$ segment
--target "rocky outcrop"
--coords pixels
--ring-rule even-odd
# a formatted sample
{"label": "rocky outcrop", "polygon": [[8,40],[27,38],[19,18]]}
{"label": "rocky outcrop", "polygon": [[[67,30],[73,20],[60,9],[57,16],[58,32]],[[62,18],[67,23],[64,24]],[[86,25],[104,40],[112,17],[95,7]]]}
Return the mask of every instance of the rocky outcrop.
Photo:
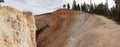
{"label": "rocky outcrop", "polygon": [[49,25],[50,25],[50,27],[39,34],[38,35],[37,42],[37,46],[40,47],[120,47],[120,36],[119,38],[120,34],[120,25],[119,25],[113,21],[106,18],[102,16],[99,16],[94,14],[90,14],[83,12],[76,11],[64,9],[60,9],[62,10],[58,10],[54,12],[51,14],[50,15],[51,19],[49,20],[51,21]]}
{"label": "rocky outcrop", "polygon": [[73,11],[71,10],[64,10],[66,11],[62,10],[57,10],[59,11],[53,12],[53,13],[48,16],[50,16],[50,20],[48,21],[50,21],[49,25],[50,27],[42,32],[43,33],[40,33],[37,39],[37,46],[40,47],[61,47],[65,46],[69,39],[70,32],[69,31],[70,25],[73,24],[74,20],[74,17],[76,16],[73,16],[77,14]]}
{"label": "rocky outcrop", "polygon": [[1,37],[0,42],[0,47],[36,47],[35,34],[35,30],[36,30],[34,17],[33,17],[31,12],[22,12],[11,7],[0,7],[0,39]]}
{"label": "rocky outcrop", "polygon": [[37,29],[40,29],[45,26],[50,24],[51,20],[50,22],[51,17],[49,13],[47,14],[46,14],[35,16],[35,20]]}
{"label": "rocky outcrop", "polygon": [[35,18],[35,22],[37,30],[36,33],[36,41],[37,39],[39,34],[45,30],[48,29],[51,22],[50,18],[51,19],[50,13],[46,13],[48,14],[36,15]]}

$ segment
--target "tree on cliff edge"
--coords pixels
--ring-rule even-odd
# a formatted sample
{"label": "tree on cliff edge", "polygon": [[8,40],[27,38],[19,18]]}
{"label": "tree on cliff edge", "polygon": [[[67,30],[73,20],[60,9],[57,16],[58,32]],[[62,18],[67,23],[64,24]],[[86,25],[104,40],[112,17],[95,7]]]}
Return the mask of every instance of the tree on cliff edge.
{"label": "tree on cliff edge", "polygon": [[67,7],[69,10],[70,8],[70,4],[68,2]]}
{"label": "tree on cliff edge", "polygon": [[66,5],[64,3],[63,8],[66,8]]}
{"label": "tree on cliff edge", "polygon": [[1,7],[1,3],[5,2],[3,1],[5,0],[0,0],[0,5]]}
{"label": "tree on cliff edge", "polygon": [[77,11],[80,11],[80,5],[78,3],[77,7]]}
{"label": "tree on cliff edge", "polygon": [[114,0],[116,5],[116,12],[117,16],[116,14],[117,18],[117,22],[118,20],[120,23],[120,0]]}
{"label": "tree on cliff edge", "polygon": [[72,8],[73,10],[77,10],[77,8],[76,1],[74,0],[73,3]]}

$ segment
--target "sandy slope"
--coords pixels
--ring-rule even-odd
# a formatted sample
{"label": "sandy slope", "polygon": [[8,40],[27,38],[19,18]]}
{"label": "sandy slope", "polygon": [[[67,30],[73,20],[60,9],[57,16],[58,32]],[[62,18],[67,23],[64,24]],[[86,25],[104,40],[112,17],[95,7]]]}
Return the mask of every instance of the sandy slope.
{"label": "sandy slope", "polygon": [[54,12],[50,15],[51,17],[51,19],[50,28],[44,31],[43,33],[39,34],[39,36],[37,42],[37,46],[40,47],[120,47],[120,36],[119,38],[120,34],[120,26],[113,21],[110,20],[102,16],[99,16],[94,14],[90,14],[83,12],[76,11],[63,9],[61,10],[59,10]]}
{"label": "sandy slope", "polygon": [[69,42],[67,45],[69,47],[120,47],[120,44],[119,46],[120,42],[120,36],[119,38],[120,32],[120,26],[118,25],[114,22],[110,20],[105,18],[105,17],[95,15],[91,15],[86,13],[81,13],[83,12],[79,13],[77,17],[76,16],[77,20],[72,26],[71,31],[72,32],[71,35]]}
{"label": "sandy slope", "polygon": [[50,24],[50,15],[44,15],[40,16],[35,16],[35,20],[37,29],[40,29],[45,26]]}

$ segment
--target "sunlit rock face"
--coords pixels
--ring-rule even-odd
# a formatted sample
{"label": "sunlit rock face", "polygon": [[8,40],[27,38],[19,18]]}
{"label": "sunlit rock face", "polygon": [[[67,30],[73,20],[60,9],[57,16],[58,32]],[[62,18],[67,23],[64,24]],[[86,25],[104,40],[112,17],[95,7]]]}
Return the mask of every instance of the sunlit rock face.
{"label": "sunlit rock face", "polygon": [[46,29],[39,34],[38,35],[37,42],[37,46],[40,47],[120,47],[120,25],[119,25],[113,21],[102,16],[97,15],[93,14],[86,13],[84,12],[70,10],[64,9],[60,9],[62,10],[58,10],[54,12],[51,15],[50,13],[51,20],[50,18],[49,28]]}
{"label": "sunlit rock face", "polygon": [[34,17],[33,17],[31,12],[22,12],[13,8],[6,6],[8,7],[0,7],[0,47],[36,47],[35,34],[35,30],[36,30]]}
{"label": "sunlit rock face", "polygon": [[[50,23],[48,25],[47,29],[43,30],[38,36],[37,41],[37,46],[40,47],[66,47],[66,43],[67,44],[69,39],[70,33],[69,28],[70,30],[70,25],[73,24],[75,15],[75,12],[71,10],[58,10],[58,11],[51,13],[53,14],[47,15],[50,16],[50,20],[49,18]],[[46,17],[46,15],[43,15],[43,17]]]}

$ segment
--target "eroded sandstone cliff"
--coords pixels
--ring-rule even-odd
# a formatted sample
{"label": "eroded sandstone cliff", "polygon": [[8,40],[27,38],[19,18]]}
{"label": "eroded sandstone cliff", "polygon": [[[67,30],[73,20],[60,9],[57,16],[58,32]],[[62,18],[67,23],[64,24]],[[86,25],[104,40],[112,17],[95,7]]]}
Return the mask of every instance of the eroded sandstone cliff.
{"label": "eroded sandstone cliff", "polygon": [[36,47],[35,34],[35,30],[36,30],[34,17],[33,17],[31,12],[22,12],[11,7],[0,7],[0,47]]}

